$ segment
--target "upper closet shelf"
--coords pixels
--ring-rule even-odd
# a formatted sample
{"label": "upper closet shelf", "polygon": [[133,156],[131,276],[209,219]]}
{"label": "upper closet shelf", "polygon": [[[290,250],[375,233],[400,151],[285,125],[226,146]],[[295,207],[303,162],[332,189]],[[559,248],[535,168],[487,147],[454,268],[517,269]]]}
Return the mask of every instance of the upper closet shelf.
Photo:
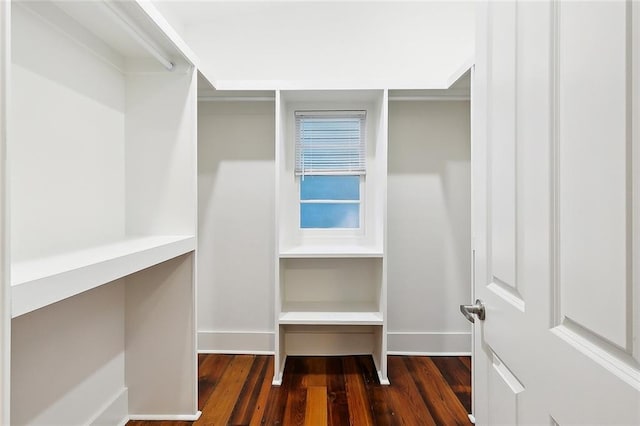
{"label": "upper closet shelf", "polygon": [[57,28],[71,39],[75,40],[96,55],[122,71],[128,70],[130,61],[150,59],[171,72],[179,63],[199,66],[199,60],[187,45],[150,2],[135,1],[120,1],[116,2],[108,0],[86,1],[55,1],[21,1],[15,3]]}
{"label": "upper closet shelf", "polygon": [[195,250],[195,236],[151,236],[149,237],[132,238],[118,242],[49,257],[16,263],[12,265],[12,317],[16,317],[75,295]]}

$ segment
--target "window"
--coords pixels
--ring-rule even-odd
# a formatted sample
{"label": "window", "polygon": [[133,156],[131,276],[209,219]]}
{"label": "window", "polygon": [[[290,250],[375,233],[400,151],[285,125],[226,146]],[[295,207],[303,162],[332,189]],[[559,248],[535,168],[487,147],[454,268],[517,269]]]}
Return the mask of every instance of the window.
{"label": "window", "polygon": [[362,200],[361,187],[366,170],[365,147],[365,125],[366,111],[297,111],[295,115],[296,121],[296,164],[295,171],[300,183],[300,229],[357,229],[361,227]]}

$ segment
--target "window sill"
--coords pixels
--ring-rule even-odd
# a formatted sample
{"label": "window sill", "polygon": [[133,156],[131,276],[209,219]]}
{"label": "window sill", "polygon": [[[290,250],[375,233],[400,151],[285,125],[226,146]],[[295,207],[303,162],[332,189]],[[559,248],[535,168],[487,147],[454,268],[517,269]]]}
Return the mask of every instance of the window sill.
{"label": "window sill", "polygon": [[280,250],[279,257],[282,258],[352,258],[356,257],[369,258],[382,258],[384,255],[383,249],[373,246],[341,245],[319,245],[315,246],[305,245]]}

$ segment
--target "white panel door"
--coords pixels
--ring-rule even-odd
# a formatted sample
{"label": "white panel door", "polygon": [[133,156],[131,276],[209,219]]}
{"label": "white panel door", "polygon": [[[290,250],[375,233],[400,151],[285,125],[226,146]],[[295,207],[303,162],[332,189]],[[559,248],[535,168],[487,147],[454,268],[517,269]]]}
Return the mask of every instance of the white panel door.
{"label": "white panel door", "polygon": [[478,424],[598,424],[640,425],[640,215],[640,76],[637,68],[640,55],[640,3],[631,1],[547,2],[487,2],[479,5],[476,65],[473,72],[472,123],[474,295],[485,303],[485,321],[474,321],[474,413]]}

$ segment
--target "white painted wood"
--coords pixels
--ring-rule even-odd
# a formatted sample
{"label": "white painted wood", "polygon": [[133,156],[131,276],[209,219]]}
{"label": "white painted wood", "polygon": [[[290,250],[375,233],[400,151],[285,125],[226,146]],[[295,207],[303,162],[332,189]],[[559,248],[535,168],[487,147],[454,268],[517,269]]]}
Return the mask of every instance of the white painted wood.
{"label": "white painted wood", "polygon": [[12,325],[11,424],[19,425],[32,424],[87,424],[104,408],[104,404],[125,388],[124,316],[125,282],[119,281],[108,286],[104,286],[14,319]]}
{"label": "white painted wood", "polygon": [[[215,87],[221,90],[231,90],[246,91],[279,90],[294,91],[317,90],[381,90],[388,88],[403,90],[410,90],[414,89],[425,90],[443,90],[449,88],[449,78],[443,79],[425,79],[405,80],[392,78],[375,80],[368,79],[336,80],[318,79],[309,80],[231,80],[215,79],[214,82]],[[466,65],[466,63],[461,61],[456,68]]]}
{"label": "white painted wood", "polygon": [[377,181],[377,207],[382,213],[378,219],[377,226],[382,227],[382,244],[385,255],[382,260],[382,266],[378,279],[381,283],[379,304],[384,320],[381,327],[374,328],[374,338],[377,343],[374,347],[373,359],[377,370],[380,383],[384,385],[389,385],[387,362],[388,339],[387,335],[388,331],[388,255],[388,202],[388,146],[389,124],[389,90],[385,89],[376,106],[379,114],[376,150],[376,157],[383,159],[378,165],[378,175],[382,178]]}
{"label": "white painted wood", "polygon": [[[315,251],[321,254],[335,252],[337,246],[354,249],[354,255],[365,252],[381,253],[383,249],[383,210],[386,174],[386,105],[383,101],[384,91],[376,90],[359,91],[355,90],[334,91],[329,89],[316,91],[286,91],[280,92],[286,108],[281,108],[282,125],[281,160],[278,170],[279,176],[279,249],[281,253]],[[363,201],[365,218],[360,231],[331,231],[301,230],[299,226],[299,189],[298,180],[294,178],[295,128],[294,111],[313,109],[332,110],[367,110],[366,137],[367,174],[364,183]]]}
{"label": "white painted wood", "polygon": [[12,317],[16,317],[134,273],[189,252],[195,250],[195,238],[187,236],[158,236],[128,239],[121,242],[50,257],[16,263],[12,267]]}
{"label": "white painted wood", "polygon": [[[180,41],[165,32],[166,21],[150,16],[154,9],[132,1],[105,4],[100,2],[11,2],[16,12],[12,17],[11,64],[3,64],[2,77],[12,70],[10,102],[11,131],[7,141],[8,162],[12,164],[9,195],[2,198],[12,208],[11,247],[14,315],[16,351],[24,352],[27,343],[36,349],[11,366],[15,379],[11,403],[19,409],[7,424],[21,424],[29,417],[42,424],[86,424],[104,409],[109,419],[122,409],[121,398],[110,407],[114,395],[144,375],[166,374],[169,386],[129,388],[129,400],[147,413],[194,416],[197,411],[197,395],[194,264],[197,222],[196,125],[196,74],[191,53],[182,51]],[[41,391],[42,400],[32,405],[21,376],[39,373],[39,378],[51,379]],[[96,316],[108,301],[91,299],[91,295],[122,289],[122,297],[109,308],[110,318]],[[89,350],[100,351],[110,359],[94,367],[96,374],[88,374],[85,367],[96,357],[83,355]],[[140,362],[143,354],[158,348],[158,341],[169,346],[160,348],[164,356],[158,362]],[[93,343],[106,326],[118,331],[123,339]],[[171,297],[162,313],[149,308],[149,300],[171,293]],[[61,360],[35,357],[52,350],[72,350]],[[77,325],[67,320],[81,310],[98,322],[77,320]],[[165,58],[175,64],[170,74],[156,59]],[[178,265],[170,260],[187,253],[187,262]],[[49,317],[46,327],[31,319]],[[120,382],[119,386],[111,386],[104,375]],[[113,280],[126,277],[126,286]],[[144,281],[150,275],[158,281]],[[53,366],[62,368],[52,374]],[[51,361],[45,368],[38,364]]]}
{"label": "white painted wood", "polygon": [[[276,91],[276,209],[275,304],[275,362],[273,385],[280,385],[286,356],[300,353],[321,355],[334,354],[365,353],[373,355],[381,383],[388,383],[386,364],[387,341],[386,332],[386,262],[384,257],[386,220],[388,99],[388,90],[303,91]],[[362,230],[337,231],[300,230],[299,225],[299,188],[294,173],[294,112],[298,110],[367,110],[366,135],[367,174],[362,186],[364,217]],[[349,335],[352,326],[360,326],[354,336]],[[373,327],[362,333],[363,327]]]}
{"label": "white painted wood", "polygon": [[167,72],[154,74],[127,74],[126,87],[126,144],[125,148],[126,170],[126,230],[128,235],[155,235],[160,234],[195,235],[197,211],[197,136],[195,122],[197,103],[196,72],[192,68],[188,73],[176,74]]}
{"label": "white painted wood", "polygon": [[[11,244],[12,260],[18,261],[45,256],[121,239],[124,235],[124,78],[118,71],[107,65],[55,27],[18,5],[12,12],[12,64],[11,133],[7,149],[12,167],[10,171]],[[42,220],[42,212],[47,212],[47,220]]]}
{"label": "white painted wood", "polygon": [[[476,62],[472,86],[473,126],[472,134],[474,267],[474,296],[485,301],[487,320],[474,323],[474,414],[477,424],[640,424],[640,365],[634,337],[638,332],[636,295],[639,283],[631,274],[637,241],[629,229],[636,215],[631,188],[636,188],[637,166],[631,156],[639,142],[631,109],[638,101],[633,78],[638,55],[638,11],[635,2],[533,3],[490,3],[480,6]],[[504,229],[492,220],[497,195],[501,208],[515,211],[514,287],[495,272],[508,276],[491,241]],[[492,152],[505,147],[498,140],[513,114],[515,150],[514,157]],[[497,171],[503,176],[514,171],[516,197],[504,196],[505,186],[491,177]],[[508,86],[514,87],[509,97],[504,94]],[[516,42],[502,43],[507,35]]]}
{"label": "white painted wood", "polygon": [[193,301],[195,281],[193,264],[196,259],[192,252],[151,268],[126,277],[126,291],[125,342],[126,382],[129,392],[129,415],[150,414],[159,415],[195,415],[197,411],[197,391],[193,384],[197,374],[197,366],[195,348],[195,307]]}
{"label": "white painted wood", "polygon": [[[559,35],[558,39],[557,90],[559,186],[559,270],[561,315],[621,347],[627,347],[628,331],[626,301],[630,277],[628,268],[627,242],[630,230],[626,217],[628,213],[627,160],[630,134],[627,98],[630,82],[627,78],[627,6],[622,2],[611,4],[601,3],[584,7],[577,5],[560,5],[558,12]],[[583,28],[597,24],[602,30],[584,32]],[[594,311],[607,312],[607,315],[594,315]],[[608,84],[593,85],[594,81],[604,81]],[[579,47],[589,44],[589,50]],[[586,127],[584,123],[598,123]]]}
{"label": "white painted wood", "polygon": [[312,356],[316,355],[329,356],[361,354],[372,354],[377,343],[373,331],[380,326],[332,326],[324,325],[320,326],[298,325],[283,326],[283,331],[287,355],[298,356]]}
{"label": "white painted wood", "polygon": [[92,426],[111,426],[115,425],[119,426],[123,426],[129,421],[128,412],[128,390],[125,388],[119,392],[110,400],[108,401],[95,417],[95,418],[88,423]]}
{"label": "white painted wood", "polygon": [[489,390],[490,396],[494,402],[490,408],[489,413],[489,424],[496,425],[514,425],[518,424],[518,394],[525,390],[524,388],[507,368],[501,362],[495,355],[492,364],[489,375]]}
{"label": "white painted wood", "polygon": [[281,259],[288,258],[352,258],[365,257],[380,258],[384,256],[383,252],[373,247],[364,246],[348,245],[320,246],[304,245],[280,251],[279,256]]}
{"label": "white painted wood", "polygon": [[7,202],[7,184],[9,173],[6,167],[6,152],[9,130],[9,114],[11,55],[11,2],[1,2],[0,7],[0,94],[0,145],[0,195],[0,423],[9,425],[10,417],[10,368],[11,328],[10,263],[10,252],[8,248],[10,239],[9,230],[9,222]]}
{"label": "white painted wood", "polygon": [[381,312],[376,311],[377,307],[366,303],[334,303],[330,304],[317,303],[288,303],[283,306],[283,311],[279,317],[279,323],[282,325],[305,324],[310,325],[316,324],[321,325],[382,325],[383,321],[383,317]]}
{"label": "white painted wood", "polygon": [[328,307],[335,305],[338,311],[343,303],[356,303],[359,312],[363,303],[369,306],[376,306],[375,311],[379,311],[381,296],[381,263],[379,259],[373,258],[338,259],[326,259],[292,259],[282,260],[281,279],[281,290],[282,310],[286,312],[288,303],[305,302],[311,302],[324,303]]}
{"label": "white painted wood", "polygon": [[[490,242],[491,248],[493,282],[501,287],[506,287],[517,291],[516,268],[516,187],[518,182],[515,167],[517,144],[516,124],[518,109],[516,94],[516,13],[517,7],[516,2],[510,2],[495,8],[491,23],[492,38],[490,48],[492,64],[491,78],[492,98],[489,115],[490,119],[488,136],[491,146],[491,154],[489,175],[491,180],[490,208],[492,233]],[[512,167],[504,167],[509,163]]]}
{"label": "white painted wood", "polygon": [[[281,191],[282,186],[281,181],[282,176],[280,170],[284,167],[286,142],[284,134],[286,113],[286,100],[283,99],[281,91],[277,90],[275,93],[275,192],[274,221],[275,238],[274,239],[274,253],[280,253],[281,249],[280,242],[280,224],[282,212],[281,209],[281,200],[282,196]],[[273,284],[274,288],[274,312],[273,316],[274,332],[274,376],[272,381],[272,385],[277,386],[281,386],[286,357],[284,328],[280,326],[278,322],[280,313],[282,309],[282,295],[281,276],[283,264],[278,256],[274,256],[274,280]]]}
{"label": "white painted wood", "polygon": [[[135,3],[153,23],[168,40],[180,53],[189,63],[193,64],[196,68],[200,68],[200,60],[190,47],[181,37],[177,31],[172,26],[158,9],[154,3],[150,1],[145,1],[137,0]],[[202,72],[204,70],[200,70],[204,79],[212,86],[212,81],[208,73]]]}
{"label": "white painted wood", "polygon": [[198,420],[202,414],[200,410],[196,414],[186,415],[168,415],[146,414],[133,414],[129,416],[129,420],[146,421],[188,421],[193,422]]}
{"label": "white painted wood", "polygon": [[456,89],[424,90],[394,90],[390,91],[389,98],[389,102],[401,102],[416,101],[420,102],[429,101],[470,101],[470,96],[469,87]]}
{"label": "white painted wood", "polygon": [[[391,103],[389,121],[388,225],[387,236],[389,337],[392,350],[410,352],[471,351],[470,326],[449,301],[470,299],[470,245],[471,241],[470,220],[470,111],[468,102],[455,102],[408,101]],[[467,344],[447,349],[438,338],[433,341],[416,337],[408,339],[391,336],[404,332],[465,332]]]}
{"label": "white painted wood", "polygon": [[[640,211],[640,185],[634,184],[640,181],[640,149],[632,149],[631,156],[632,180],[633,184],[631,189],[632,193],[632,212]],[[631,115],[630,119],[631,123],[632,140],[637,144],[640,133],[640,85],[636,84],[632,84],[631,91]],[[631,14],[631,22],[634,23],[631,30],[631,40],[632,46],[640,46],[640,8],[636,7],[632,7]],[[630,223],[632,231],[632,250],[634,254],[640,251],[640,215],[634,214]],[[634,345],[632,351],[635,360],[640,363],[640,328],[634,327],[631,331],[633,338]],[[631,62],[631,81],[640,81],[640,55],[632,55]],[[640,276],[640,256],[633,256],[631,262],[631,274],[633,278],[634,285],[637,286],[637,281]],[[640,291],[636,291],[635,294],[634,304],[635,308],[632,313],[632,324],[638,324],[640,321]]]}

